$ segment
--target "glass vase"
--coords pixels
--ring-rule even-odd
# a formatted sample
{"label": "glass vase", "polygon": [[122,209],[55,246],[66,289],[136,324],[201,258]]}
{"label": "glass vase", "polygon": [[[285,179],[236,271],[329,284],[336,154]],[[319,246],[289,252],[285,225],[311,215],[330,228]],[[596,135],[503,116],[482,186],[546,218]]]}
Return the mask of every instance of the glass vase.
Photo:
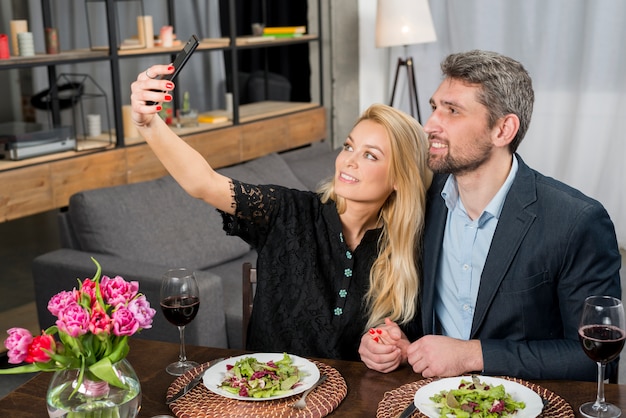
{"label": "glass vase", "polygon": [[139,380],[133,368],[125,358],[113,365],[114,371],[127,388],[121,389],[104,381],[94,378],[86,372],[82,383],[76,392],[72,395],[76,387],[80,369],[69,369],[54,372],[47,393],[47,410],[50,418],[133,418],[137,416],[141,405],[141,389]]}

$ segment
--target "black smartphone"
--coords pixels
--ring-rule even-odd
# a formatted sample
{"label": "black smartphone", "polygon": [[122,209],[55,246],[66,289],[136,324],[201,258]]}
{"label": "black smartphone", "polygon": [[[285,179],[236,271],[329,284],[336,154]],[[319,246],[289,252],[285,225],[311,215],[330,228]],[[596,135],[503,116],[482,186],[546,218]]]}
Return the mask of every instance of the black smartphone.
{"label": "black smartphone", "polygon": [[[198,38],[194,33],[187,42],[182,50],[178,53],[173,62],[174,72],[170,74],[157,77],[160,79],[173,80],[178,74],[198,46],[200,42]],[[146,104],[149,105],[156,105],[158,102],[147,101]]]}

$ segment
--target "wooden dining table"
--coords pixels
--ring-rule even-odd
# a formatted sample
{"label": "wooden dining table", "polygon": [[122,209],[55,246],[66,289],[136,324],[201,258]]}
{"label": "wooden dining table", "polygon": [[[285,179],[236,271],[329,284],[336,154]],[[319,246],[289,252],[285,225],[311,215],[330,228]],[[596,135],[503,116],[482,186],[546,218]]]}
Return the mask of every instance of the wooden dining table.
{"label": "wooden dining table", "polygon": [[[369,369],[361,362],[324,359],[316,359],[337,370],[345,381],[347,392],[344,398],[329,416],[334,417],[376,417],[378,406],[386,393],[404,385],[421,380],[421,376],[415,373],[407,366],[390,373],[380,373]],[[166,365],[177,360],[179,352],[179,344],[139,339],[133,339],[128,357],[140,380],[142,391],[142,401],[139,416],[148,418],[160,415],[175,415],[165,401],[168,390],[176,378],[165,371]],[[4,417],[28,418],[33,417],[46,417],[46,392],[52,374],[45,372],[38,374],[0,400],[0,415]],[[555,393],[570,404],[576,416],[581,416],[577,409],[581,403],[594,399],[597,387],[594,382],[585,382],[554,380],[537,380],[531,382]],[[246,353],[240,350],[193,346],[186,346],[186,352],[189,359],[204,363],[216,358],[240,355]],[[626,412],[626,384],[605,384],[605,398]]]}

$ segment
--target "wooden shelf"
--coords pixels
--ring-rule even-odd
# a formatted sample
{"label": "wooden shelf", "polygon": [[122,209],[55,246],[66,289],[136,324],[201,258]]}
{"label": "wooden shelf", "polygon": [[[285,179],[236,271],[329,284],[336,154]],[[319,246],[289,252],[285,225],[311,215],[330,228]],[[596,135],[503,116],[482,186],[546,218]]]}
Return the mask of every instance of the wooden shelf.
{"label": "wooden shelf", "polygon": [[274,38],[259,36],[250,36],[238,37],[236,40],[236,44],[238,47],[247,46],[252,46],[256,47],[261,46],[272,46],[285,45],[303,42],[306,42],[318,39],[317,35],[309,34],[303,34],[303,35],[291,38],[284,38],[278,37]]}
{"label": "wooden shelf", "polygon": [[46,54],[40,53],[33,56],[28,56],[24,57],[20,56],[13,56],[7,59],[0,60],[0,70],[11,68],[15,68],[27,66],[29,67],[37,65],[58,65],[78,61],[103,60],[108,59],[109,55],[108,50],[101,51],[88,49],[81,49],[79,50],[74,50],[61,52],[58,54]]}
{"label": "wooden shelf", "polygon": [[[145,181],[165,175],[166,171],[146,143],[139,143],[127,147],[80,151],[71,151],[19,161],[0,161],[0,223],[66,206],[74,193],[84,190]],[[229,123],[212,129],[208,127],[186,128],[183,138],[196,149],[216,168],[234,164],[262,156],[272,152],[278,152],[324,140],[326,135],[326,113],[323,107],[309,104],[308,108],[303,105],[300,110],[281,102],[263,102],[248,106],[250,119],[254,117],[252,111],[257,107],[265,110],[265,118],[234,126]],[[276,116],[268,117],[271,112],[276,112]],[[281,106],[284,113],[278,113]]]}
{"label": "wooden shelf", "polygon": [[[81,140],[77,142],[77,150],[60,152],[16,161],[0,159],[0,174],[4,171],[49,162],[71,158],[98,151],[114,149],[116,145],[107,143],[108,139],[107,133],[103,133],[103,141],[93,140]],[[317,108],[321,105],[314,103],[286,102],[273,101],[264,101],[240,106],[240,123],[247,123]],[[180,128],[172,127],[172,130],[180,136],[186,136],[198,134],[234,125],[230,121],[219,123],[204,123],[193,126]],[[125,146],[146,143],[141,137],[125,138]],[[229,116],[225,110],[216,110],[208,113],[223,116]],[[110,133],[115,138],[115,130]]]}
{"label": "wooden shelf", "polygon": [[[239,110],[239,117],[240,123],[246,123],[270,117],[273,117],[315,108],[321,106],[317,103],[309,102],[295,102],[273,101],[262,101],[248,104],[240,105]],[[215,111],[206,112],[216,116],[225,116],[230,118],[230,115],[224,110],[213,110]]]}
{"label": "wooden shelf", "polygon": [[[63,51],[57,54],[53,54],[37,53],[36,55],[24,57],[20,56],[12,56],[7,59],[0,60],[0,70],[4,69],[38,65],[57,65],[79,61],[105,60],[109,58],[110,52],[108,47],[83,49]],[[259,39],[262,37],[238,37],[235,44],[239,47],[279,46],[307,42],[318,39],[318,35],[306,34],[299,37],[289,38]],[[165,54],[177,54],[182,47],[182,44],[177,44],[171,47],[166,47],[158,46],[150,48],[140,47],[125,49],[118,49],[117,53],[120,57]],[[202,50],[223,49],[229,47],[230,43],[230,38],[206,38],[201,41],[197,50]]]}
{"label": "wooden shelf", "polygon": [[[239,109],[240,111],[240,123],[248,123],[269,118],[285,115],[306,110],[315,109],[321,105],[314,103],[288,102],[272,101],[263,101],[250,104],[241,105]],[[224,116],[230,119],[226,122],[210,123],[200,123],[196,126],[181,127],[183,128],[172,127],[172,130],[180,136],[185,136],[222,128],[233,125],[229,113],[224,110],[213,110],[206,113],[216,116]],[[146,142],[140,137],[125,138],[125,145],[132,145]],[[0,172],[3,166],[0,162]]]}

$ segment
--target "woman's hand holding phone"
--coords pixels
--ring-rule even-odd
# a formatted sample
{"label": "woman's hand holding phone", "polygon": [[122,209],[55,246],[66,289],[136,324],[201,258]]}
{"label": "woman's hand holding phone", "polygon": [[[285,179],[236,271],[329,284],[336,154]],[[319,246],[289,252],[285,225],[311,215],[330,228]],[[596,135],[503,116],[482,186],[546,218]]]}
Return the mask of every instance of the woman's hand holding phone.
{"label": "woman's hand holding phone", "polygon": [[[146,75],[150,78],[169,80],[173,80],[178,74],[186,63],[199,44],[199,40],[196,35],[192,35],[184,47],[177,55],[175,59],[172,64],[174,68],[174,72],[170,74],[163,75],[159,75],[152,77],[146,70]],[[146,105],[155,105],[159,102],[150,101],[146,101]],[[153,91],[159,91],[158,89]]]}

